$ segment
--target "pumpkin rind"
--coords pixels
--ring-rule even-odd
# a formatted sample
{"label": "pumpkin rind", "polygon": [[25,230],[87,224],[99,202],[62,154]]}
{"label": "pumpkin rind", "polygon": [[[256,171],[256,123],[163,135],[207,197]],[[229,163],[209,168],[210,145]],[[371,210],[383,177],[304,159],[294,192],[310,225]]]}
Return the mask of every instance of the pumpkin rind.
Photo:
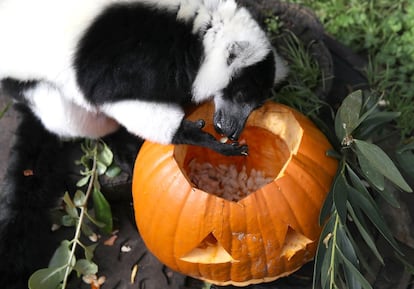
{"label": "pumpkin rind", "polygon": [[[326,156],[326,151],[332,148],[326,138],[309,119],[292,109],[269,101],[261,108],[253,112],[247,122],[245,129],[259,127],[271,130],[276,126],[291,153],[280,172],[276,172],[273,181],[237,202],[233,202],[195,188],[189,181],[184,168],[189,159],[198,154],[201,157],[209,155],[212,161],[234,162],[244,162],[245,157],[225,157],[210,153],[198,147],[165,145],[145,142],[136,160],[133,178],[133,197],[136,222],[141,235],[147,247],[158,259],[171,268],[187,275],[221,285],[231,284],[241,286],[256,283],[271,281],[294,272],[314,257],[317,243],[321,230],[318,221],[320,209],[329,190],[337,168],[337,161]],[[203,119],[207,122],[206,130],[216,135],[211,125],[213,108],[210,103],[197,108],[188,119]],[[254,142],[258,142],[253,131],[246,139],[248,145],[254,147]],[[249,160],[248,165],[253,166],[263,165],[257,158]],[[267,153],[260,146],[261,153]],[[198,259],[197,252],[203,252]],[[210,257],[210,252],[216,252]],[[219,256],[213,256],[218,252]],[[208,263],[209,257],[212,263]]]}

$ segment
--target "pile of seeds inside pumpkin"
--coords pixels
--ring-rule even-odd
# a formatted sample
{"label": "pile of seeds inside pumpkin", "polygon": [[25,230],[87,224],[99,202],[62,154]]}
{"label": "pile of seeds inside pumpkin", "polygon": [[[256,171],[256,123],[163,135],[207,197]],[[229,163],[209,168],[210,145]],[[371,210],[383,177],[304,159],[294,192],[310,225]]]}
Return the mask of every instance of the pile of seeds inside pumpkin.
{"label": "pile of seeds inside pumpkin", "polygon": [[253,168],[249,173],[244,165],[239,172],[235,165],[231,164],[230,165],[222,164],[215,166],[207,162],[199,162],[195,159],[192,159],[188,166],[188,174],[191,181],[196,187],[204,191],[225,199],[232,201],[238,201],[242,199],[272,181],[273,179],[265,176],[264,172]]}

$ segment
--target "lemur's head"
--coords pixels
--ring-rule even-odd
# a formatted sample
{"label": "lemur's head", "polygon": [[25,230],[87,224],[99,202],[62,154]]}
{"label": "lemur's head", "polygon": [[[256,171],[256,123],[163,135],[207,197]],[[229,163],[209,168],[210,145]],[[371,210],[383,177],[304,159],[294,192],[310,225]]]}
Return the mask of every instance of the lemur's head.
{"label": "lemur's head", "polygon": [[203,0],[211,20],[205,30],[203,41],[204,49],[204,58],[193,85],[193,101],[197,103],[213,98],[215,105],[214,125],[217,131],[233,140],[237,140],[244,127],[246,121],[251,112],[262,104],[268,97],[271,89],[277,81],[284,77],[287,71],[282,62],[271,45],[265,33],[245,8],[237,6],[234,0]]}

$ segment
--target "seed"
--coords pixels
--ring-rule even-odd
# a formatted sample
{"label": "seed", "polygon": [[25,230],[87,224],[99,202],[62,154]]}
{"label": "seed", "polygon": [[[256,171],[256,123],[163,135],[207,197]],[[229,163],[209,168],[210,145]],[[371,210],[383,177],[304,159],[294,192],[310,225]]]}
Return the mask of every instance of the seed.
{"label": "seed", "polygon": [[221,142],[219,143],[226,143],[228,141],[228,137],[221,137],[219,141]]}

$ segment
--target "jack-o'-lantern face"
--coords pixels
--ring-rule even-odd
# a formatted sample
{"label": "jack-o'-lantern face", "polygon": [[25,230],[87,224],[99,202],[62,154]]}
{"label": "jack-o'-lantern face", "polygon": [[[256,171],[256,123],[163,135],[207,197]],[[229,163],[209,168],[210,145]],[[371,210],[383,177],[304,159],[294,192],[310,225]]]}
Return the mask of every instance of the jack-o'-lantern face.
{"label": "jack-o'-lantern face", "polygon": [[[331,147],[325,136],[304,116],[285,106],[269,102],[251,114],[240,139],[249,145],[249,156],[226,157],[205,148],[183,145],[162,145],[146,142],[143,146],[136,161],[133,180],[133,192],[136,221],[141,235],[149,250],[165,264],[176,271],[220,285],[234,284],[240,286],[274,280],[292,273],[314,257],[318,239],[321,229],[318,222],[320,209],[329,190],[337,168],[337,161],[325,155]],[[215,131],[211,119],[213,108],[211,104],[205,104],[190,114],[189,119],[204,119],[207,123],[205,129],[214,135]]]}

